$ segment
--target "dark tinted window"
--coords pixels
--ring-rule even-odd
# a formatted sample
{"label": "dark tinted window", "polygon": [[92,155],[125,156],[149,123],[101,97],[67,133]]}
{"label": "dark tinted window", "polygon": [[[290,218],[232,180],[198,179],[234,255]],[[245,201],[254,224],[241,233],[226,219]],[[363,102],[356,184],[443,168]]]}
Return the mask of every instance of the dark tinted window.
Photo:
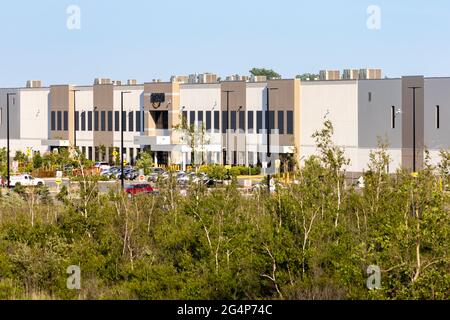
{"label": "dark tinted window", "polygon": [[82,112],[81,115],[81,129],[82,131],[86,131],[86,112]]}
{"label": "dark tinted window", "polygon": [[63,125],[64,131],[68,131],[68,111],[64,111],[63,116]]}
{"label": "dark tinted window", "polygon": [[94,113],[94,131],[99,131],[99,113],[100,112],[96,111]]}
{"label": "dark tinted window", "polygon": [[294,134],[294,126],[293,111],[287,111],[287,134]]}
{"label": "dark tinted window", "polygon": [[227,112],[226,111],[222,111],[222,133],[227,133],[227,129],[229,129],[228,116]]}
{"label": "dark tinted window", "polygon": [[115,111],[114,113],[115,119],[114,118],[115,130],[116,132],[120,131],[120,113],[119,111]]}
{"label": "dark tinted window", "polygon": [[140,132],[141,130],[141,111],[136,111],[136,132]]}
{"label": "dark tinted window", "polygon": [[190,122],[189,122],[191,125],[195,123],[195,111],[190,111],[190,116],[189,114],[190,118]]}
{"label": "dark tinted window", "polygon": [[206,127],[205,125],[206,130],[210,131],[212,127],[211,114],[212,116],[211,111],[206,111]]}
{"label": "dark tinted window", "polygon": [[108,111],[108,131],[113,131],[113,113],[112,111]]}
{"label": "dark tinted window", "polygon": [[60,131],[62,130],[62,113],[61,111],[57,111],[57,130]]}
{"label": "dark tinted window", "polygon": [[204,117],[204,112],[202,111],[198,111],[198,120],[196,121],[203,123]]}
{"label": "dark tinted window", "polygon": [[248,131],[249,133],[253,133],[254,129],[254,112],[252,111],[248,111]]}
{"label": "dark tinted window", "polygon": [[270,133],[273,133],[273,131],[275,128],[275,112],[273,111],[269,111],[269,126],[268,130],[270,130]]}
{"label": "dark tinted window", "polygon": [[51,130],[54,131],[56,130],[56,115],[55,111],[52,111],[51,114]]}
{"label": "dark tinted window", "polygon": [[234,132],[237,129],[236,124],[237,118],[236,120],[237,114],[237,112],[235,111],[231,111],[231,128]]}
{"label": "dark tinted window", "polygon": [[218,111],[214,111],[214,131],[216,132],[220,132],[220,112]]}
{"label": "dark tinted window", "polygon": [[101,131],[106,131],[106,111],[101,111]]}
{"label": "dark tinted window", "polygon": [[79,125],[79,113],[77,110],[75,113],[75,130],[78,131],[80,130]]}
{"label": "dark tinted window", "polygon": [[126,111],[123,111],[122,114],[122,129],[120,130],[126,131],[126,113],[127,115]]}
{"label": "dark tinted window", "polygon": [[93,116],[92,111],[88,111],[88,131],[92,131],[92,124]]}
{"label": "dark tinted window", "polygon": [[128,114],[129,119],[127,120],[129,120],[128,131],[133,132],[134,130],[134,114],[133,112],[129,112],[129,116]]}
{"label": "dark tinted window", "polygon": [[279,134],[284,134],[284,112],[282,111],[278,111],[278,124]]}
{"label": "dark tinted window", "polygon": [[262,133],[263,127],[263,116],[262,111],[257,111],[257,133],[260,134]]}
{"label": "dark tinted window", "polygon": [[246,115],[245,111],[241,111],[240,113],[239,111],[239,128],[241,132],[245,132],[245,113]]}

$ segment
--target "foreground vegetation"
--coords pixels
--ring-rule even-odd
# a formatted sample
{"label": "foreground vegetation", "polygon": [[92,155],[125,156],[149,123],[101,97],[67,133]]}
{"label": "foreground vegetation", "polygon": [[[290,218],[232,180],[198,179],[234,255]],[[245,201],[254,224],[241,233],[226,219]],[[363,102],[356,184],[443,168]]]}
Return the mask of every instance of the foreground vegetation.
{"label": "foreground vegetation", "polygon": [[[304,299],[450,299],[450,200],[445,188],[449,181],[450,154],[442,151],[443,160],[437,168],[427,164],[417,177],[403,171],[391,176],[385,172],[389,159],[383,148],[372,154],[370,169],[365,175],[365,188],[359,189],[346,185],[343,168],[347,162],[342,151],[331,142],[332,126],[328,123],[326,128],[315,136],[322,155],[308,159],[303,167],[295,173],[298,183],[271,195],[262,192],[252,197],[242,196],[234,184],[212,192],[199,185],[191,186],[185,198],[176,191],[176,181],[169,181],[162,186],[158,196],[146,196],[129,199],[118,192],[100,195],[93,177],[80,179],[77,191],[63,189],[55,201],[41,190],[28,190],[0,198],[0,299]],[[69,265],[81,266],[81,290],[69,290],[66,286]],[[381,268],[381,289],[367,290],[367,268],[373,264]]]}

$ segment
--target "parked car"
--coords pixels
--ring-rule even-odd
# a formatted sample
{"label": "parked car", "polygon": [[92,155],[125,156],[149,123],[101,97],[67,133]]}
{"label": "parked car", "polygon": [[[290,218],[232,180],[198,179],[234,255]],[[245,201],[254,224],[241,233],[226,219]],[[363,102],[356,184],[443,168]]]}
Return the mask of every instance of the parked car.
{"label": "parked car", "polygon": [[132,197],[141,194],[149,194],[154,193],[155,190],[153,188],[150,184],[134,184],[136,185],[131,185],[126,188],[125,189],[125,193],[130,197]]}
{"label": "parked car", "polygon": [[106,162],[98,162],[95,164],[95,168],[99,169],[103,171],[103,170],[107,170],[111,169],[111,166]]}
{"label": "parked car", "polygon": [[159,175],[161,175],[165,173],[165,170],[161,168],[152,168],[151,171],[152,169],[152,173]]}
{"label": "parked car", "polygon": [[10,179],[10,187],[15,187],[16,185],[29,186],[41,186],[45,185],[44,181],[41,179],[35,178],[30,175],[26,174],[21,174],[23,175],[11,176]]}

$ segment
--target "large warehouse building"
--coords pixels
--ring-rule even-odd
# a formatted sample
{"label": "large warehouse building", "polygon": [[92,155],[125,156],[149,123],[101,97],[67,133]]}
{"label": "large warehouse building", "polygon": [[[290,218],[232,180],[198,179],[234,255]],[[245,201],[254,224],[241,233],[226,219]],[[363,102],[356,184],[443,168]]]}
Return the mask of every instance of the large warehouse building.
{"label": "large warehouse building", "polygon": [[[61,85],[42,87],[39,81],[29,81],[26,88],[0,89],[0,147],[6,146],[7,100],[9,95],[10,146],[12,156],[16,150],[30,150],[43,153],[58,148],[76,146],[90,159],[97,161],[112,161],[114,150],[119,150],[121,143],[121,125],[124,129],[124,155],[132,163],[143,149],[151,150],[159,164],[178,164],[184,166],[193,162],[192,150],[196,159],[210,163],[256,165],[264,162],[268,141],[272,152],[279,155],[296,153],[301,160],[317,152],[312,134],[323,127],[324,118],[331,120],[335,129],[334,141],[344,148],[351,161],[348,171],[361,172],[367,168],[370,151],[376,149],[380,137],[389,143],[389,152],[393,161],[389,169],[393,171],[400,167],[413,168],[413,140],[416,145],[416,163],[419,168],[423,162],[425,149],[430,150],[433,161],[439,162],[439,150],[450,148],[450,85],[450,78],[429,78],[415,76],[392,79],[377,79],[351,77],[355,72],[345,72],[343,79],[328,70],[324,75],[333,75],[330,80],[303,81],[299,80],[267,80],[261,77],[245,78],[234,77],[229,81],[217,81],[217,77],[210,74],[195,77],[196,81],[190,81],[191,77],[173,77],[171,82],[154,81],[140,85],[131,79],[125,84],[107,79],[97,79],[93,85],[85,86]],[[182,131],[183,123],[192,129]],[[271,129],[268,140],[266,127]]]}

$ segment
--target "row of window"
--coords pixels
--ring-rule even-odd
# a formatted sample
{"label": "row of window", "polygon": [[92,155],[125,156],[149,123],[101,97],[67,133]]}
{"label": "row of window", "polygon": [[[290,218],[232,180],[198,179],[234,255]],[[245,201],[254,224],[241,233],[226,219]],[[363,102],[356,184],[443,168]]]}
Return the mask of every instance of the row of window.
{"label": "row of window", "polygon": [[[103,161],[111,163],[115,163],[117,159],[114,159],[113,154],[114,151],[120,151],[120,148],[114,147],[115,148],[109,147],[104,148],[102,153],[102,148],[98,147],[88,147],[82,146],[81,149],[82,154],[84,154],[87,159],[94,161]],[[128,154],[131,161],[132,166],[138,158],[141,152],[141,148],[128,148]],[[127,154],[127,148],[123,148],[122,151],[123,154]]]}
{"label": "row of window", "polygon": [[[220,111],[184,111],[183,116],[191,125],[197,122],[204,123],[206,131],[213,132],[219,132],[222,128],[222,133],[226,133],[227,129],[235,131],[238,130],[245,132],[252,133],[256,132],[260,134],[264,130],[268,128],[271,130],[278,129],[279,134],[294,134],[294,116],[293,111],[270,111],[268,119],[266,117],[267,112],[261,111],[231,111],[228,120],[228,115],[226,111],[222,111],[222,126],[220,127]],[[89,111],[87,112],[75,112],[75,131],[120,131],[120,111]],[[122,118],[124,131],[135,132],[141,132],[141,127],[142,111],[137,111],[133,112],[123,112]],[[68,111],[51,111],[51,131],[68,131]],[[169,129],[169,125],[168,112],[158,111],[152,111],[151,115],[155,124],[155,129]],[[277,117],[275,120],[275,113],[277,113]]]}
{"label": "row of window", "polygon": [[[228,115],[227,111],[222,111],[222,125],[220,129],[220,111],[189,111],[191,112],[183,111],[183,116],[189,124],[202,123],[207,131],[219,132],[222,128],[222,133],[226,133],[227,129],[235,131],[239,130],[243,132],[262,134],[264,130],[268,129],[272,131],[277,129],[279,134],[294,134],[294,115],[293,111],[270,111],[267,119],[267,112],[263,111],[231,111]],[[277,114],[277,118],[275,120],[275,114]],[[256,120],[256,127],[255,124],[255,118]]]}
{"label": "row of window", "polygon": [[[87,112],[75,112],[75,131],[120,131],[120,111],[89,111]],[[141,132],[142,125],[141,122],[142,117],[141,115],[141,111],[127,112],[124,111],[122,115],[122,123],[124,131],[135,132]],[[51,111],[51,131],[68,131],[68,111]]]}

